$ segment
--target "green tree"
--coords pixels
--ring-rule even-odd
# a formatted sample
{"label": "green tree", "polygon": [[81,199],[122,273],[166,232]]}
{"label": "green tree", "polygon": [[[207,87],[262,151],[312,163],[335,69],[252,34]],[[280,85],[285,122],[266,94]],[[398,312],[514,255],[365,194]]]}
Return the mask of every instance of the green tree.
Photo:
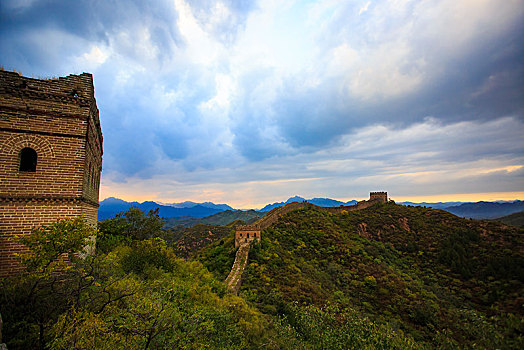
{"label": "green tree", "polygon": [[[34,228],[29,235],[20,238],[20,242],[26,246],[29,250],[18,255],[22,264],[26,266],[26,272],[18,276],[0,279],[0,311],[4,318],[5,323],[4,336],[9,342],[9,349],[23,348],[21,349],[44,348],[46,340],[46,332],[49,327],[71,304],[73,287],[68,281],[72,280],[72,268],[75,262],[80,261],[79,256],[84,248],[90,243],[90,239],[95,236],[96,230],[87,225],[83,217],[61,219],[51,225]],[[81,283],[74,286],[81,288],[86,283]]]}
{"label": "green tree", "polygon": [[107,219],[98,223],[99,236],[97,240],[97,249],[101,249],[104,252],[108,252],[117,246],[123,244],[127,244],[134,240],[140,240],[149,239],[157,237],[165,238],[165,233],[162,229],[165,220],[159,216],[159,209],[157,208],[149,211],[147,214],[139,208],[133,207],[126,211],[118,214],[113,218]]}
{"label": "green tree", "polygon": [[90,239],[96,236],[96,230],[86,224],[84,217],[78,217],[74,218],[66,218],[57,220],[54,224],[47,226],[43,226],[34,228],[29,235],[20,237],[19,242],[24,244],[29,250],[18,254],[22,264],[26,266],[28,272],[47,275],[57,270],[63,269],[70,262],[75,260],[78,254],[90,244]]}

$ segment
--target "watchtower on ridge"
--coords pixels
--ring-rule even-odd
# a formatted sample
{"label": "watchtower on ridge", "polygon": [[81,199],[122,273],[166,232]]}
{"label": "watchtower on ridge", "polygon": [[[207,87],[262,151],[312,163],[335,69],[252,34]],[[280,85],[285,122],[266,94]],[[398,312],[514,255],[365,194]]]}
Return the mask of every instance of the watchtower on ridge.
{"label": "watchtower on ridge", "polygon": [[102,135],[98,110],[94,94],[93,78],[91,74],[86,73],[53,79],[35,79],[24,77],[14,72],[0,71],[0,276],[12,275],[21,269],[14,254],[27,249],[11,237],[28,234],[36,226],[49,225],[61,218],[84,215],[87,223],[94,226],[97,222],[100,178],[102,161]]}
{"label": "watchtower on ridge", "polygon": [[260,243],[261,233],[261,228],[254,226],[247,225],[243,226],[240,226],[236,228],[235,235],[235,248],[239,247],[242,244],[246,243],[250,243],[256,239]]}
{"label": "watchtower on ridge", "polygon": [[387,192],[370,192],[370,197],[369,201],[375,201],[373,200],[379,201],[385,203],[388,201]]}

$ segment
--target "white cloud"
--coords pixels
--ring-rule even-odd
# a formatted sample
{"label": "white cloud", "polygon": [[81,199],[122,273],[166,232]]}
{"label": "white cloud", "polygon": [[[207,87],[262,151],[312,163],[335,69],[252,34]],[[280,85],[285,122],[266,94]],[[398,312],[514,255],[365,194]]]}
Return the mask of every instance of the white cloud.
{"label": "white cloud", "polygon": [[216,63],[221,47],[220,43],[214,40],[201,26],[194,16],[190,6],[183,0],[174,0],[176,8],[178,12],[178,19],[177,24],[180,32],[185,40],[185,46],[184,51],[190,61],[199,65],[208,66]]}
{"label": "white cloud", "polygon": [[363,14],[364,12],[368,11],[369,7],[371,3],[371,1],[367,1],[360,9],[358,15],[359,13],[359,16]]}
{"label": "white cloud", "polygon": [[348,88],[350,95],[366,100],[375,99],[390,98],[400,96],[411,93],[420,87],[424,80],[424,61],[414,62],[411,57],[411,52],[409,47],[406,43],[398,42],[392,43],[386,43],[374,48],[371,52],[363,55],[364,57],[346,79],[348,80]]}
{"label": "white cloud", "polygon": [[505,31],[512,28],[513,24],[521,19],[524,13],[524,4],[518,0],[499,1],[495,0],[466,0],[460,1],[443,0],[436,2],[416,2],[413,12],[418,37],[431,44],[431,52],[454,56],[468,50],[482,42],[488,41]]}
{"label": "white cloud", "polygon": [[101,64],[105,63],[108,58],[110,54],[108,48],[99,46],[97,45],[93,45],[88,53],[86,52],[76,58],[76,64],[86,71],[93,71],[97,69]]}
{"label": "white cloud", "polygon": [[359,55],[358,51],[350,47],[347,43],[344,43],[331,50],[331,56],[328,62],[328,74],[334,76],[345,73],[351,70],[359,59]]}
{"label": "white cloud", "polygon": [[218,73],[215,78],[215,85],[216,95],[208,101],[202,103],[200,107],[211,110],[219,112],[218,111],[222,110],[227,111],[230,105],[231,99],[234,93],[235,89],[235,84],[233,80],[230,76],[223,74]]}

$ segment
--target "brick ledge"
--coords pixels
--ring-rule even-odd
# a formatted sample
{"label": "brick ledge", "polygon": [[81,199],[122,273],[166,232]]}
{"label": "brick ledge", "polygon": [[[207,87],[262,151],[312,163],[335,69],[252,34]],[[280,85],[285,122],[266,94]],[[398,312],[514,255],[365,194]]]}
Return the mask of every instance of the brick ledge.
{"label": "brick ledge", "polygon": [[0,203],[4,202],[8,203],[9,202],[46,202],[44,203],[53,202],[76,202],[80,201],[94,206],[99,207],[99,203],[84,197],[61,197],[39,196],[10,196],[8,197],[4,196],[0,196]]}

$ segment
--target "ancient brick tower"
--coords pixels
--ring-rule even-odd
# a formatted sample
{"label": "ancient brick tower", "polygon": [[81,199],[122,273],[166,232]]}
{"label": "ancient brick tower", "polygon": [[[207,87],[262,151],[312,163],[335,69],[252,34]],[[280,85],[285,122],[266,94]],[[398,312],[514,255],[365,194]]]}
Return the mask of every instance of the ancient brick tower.
{"label": "ancient brick tower", "polygon": [[46,80],[28,78],[12,72],[0,71],[0,276],[10,275],[20,269],[13,253],[25,248],[11,238],[17,235],[29,233],[33,227],[51,224],[59,218],[84,215],[89,224],[95,225],[97,221],[99,188],[102,157],[102,137],[99,118],[99,112],[95,101],[92,75],[86,73]]}
{"label": "ancient brick tower", "polygon": [[370,192],[370,197],[369,201],[376,201],[384,203],[387,203],[388,201],[387,196],[387,192]]}

